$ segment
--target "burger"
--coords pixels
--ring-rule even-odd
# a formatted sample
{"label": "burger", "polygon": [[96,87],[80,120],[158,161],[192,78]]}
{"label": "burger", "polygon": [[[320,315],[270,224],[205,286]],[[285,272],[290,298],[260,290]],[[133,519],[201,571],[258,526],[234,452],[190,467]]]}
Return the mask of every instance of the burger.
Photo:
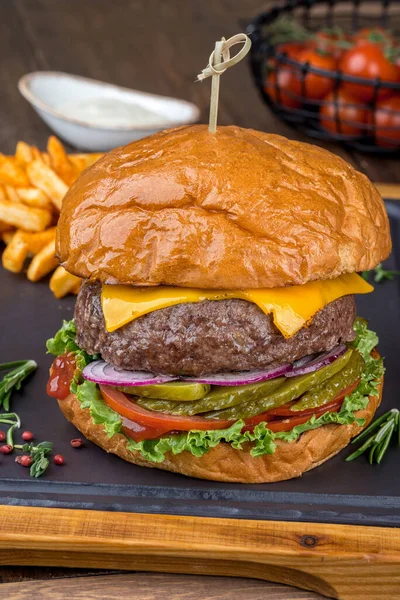
{"label": "burger", "polygon": [[57,356],[51,369],[47,392],[56,399],[63,413],[88,439],[129,462],[211,480],[252,483],[271,482],[297,477],[335,455],[371,421],[382,397],[383,365],[376,348],[377,336],[356,313],[354,295],[370,293],[373,289],[358,273],[373,268],[391,252],[388,220],[382,199],[368,179],[343,160],[321,148],[253,130],[220,126],[214,135],[203,124],[164,131],[108,153],[79,177],[65,197],[58,226],[56,254],[67,271],[83,279],[72,320],[64,323],[47,348]]}

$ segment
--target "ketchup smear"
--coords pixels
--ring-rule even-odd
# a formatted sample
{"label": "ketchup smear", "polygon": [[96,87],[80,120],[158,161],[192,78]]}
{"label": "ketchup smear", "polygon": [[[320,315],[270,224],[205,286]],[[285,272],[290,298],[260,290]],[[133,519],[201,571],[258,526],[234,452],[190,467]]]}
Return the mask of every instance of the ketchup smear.
{"label": "ketchup smear", "polygon": [[48,381],[46,390],[48,395],[59,400],[65,399],[70,393],[70,387],[76,368],[75,358],[73,353],[67,353],[56,358],[50,369],[50,376]]}

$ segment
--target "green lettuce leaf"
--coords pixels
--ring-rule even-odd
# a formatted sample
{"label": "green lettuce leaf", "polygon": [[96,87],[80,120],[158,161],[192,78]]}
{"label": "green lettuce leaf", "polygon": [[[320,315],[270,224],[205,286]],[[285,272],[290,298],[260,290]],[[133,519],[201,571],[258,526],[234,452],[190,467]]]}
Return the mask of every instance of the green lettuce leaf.
{"label": "green lettuce leaf", "polygon": [[[268,454],[273,454],[276,448],[276,441],[280,440],[290,443],[296,441],[302,433],[329,424],[349,425],[356,422],[361,426],[365,421],[356,417],[355,413],[368,405],[368,395],[378,395],[378,381],[384,371],[382,359],[374,360],[369,353],[378,343],[378,336],[369,329],[365,320],[357,319],[354,325],[356,339],[352,344],[362,355],[365,361],[365,367],[356,390],[346,397],[339,412],[323,414],[319,417],[313,416],[305,423],[294,427],[291,431],[275,433],[269,430],[265,422],[258,424],[252,432],[242,433],[244,423],[241,419],[228,428],[219,430],[203,431],[194,430],[164,437],[154,440],[145,440],[137,443],[127,437],[127,443],[130,450],[139,452],[146,459],[157,464],[163,461],[166,453],[179,454],[184,451],[191,452],[195,457],[200,457],[221,442],[230,443],[235,449],[242,450],[244,444],[250,444],[250,453],[254,458]],[[81,403],[82,408],[89,408],[94,423],[103,425],[109,437],[121,432],[121,417],[104,403],[97,384],[86,381],[81,382],[77,377],[70,387]],[[75,341],[75,327],[73,321],[64,322],[62,328],[48,344],[48,351],[59,355],[70,350],[79,356],[79,364],[87,364],[98,357],[91,357],[78,347]]]}
{"label": "green lettuce leaf", "polygon": [[112,437],[116,433],[120,433],[122,421],[120,415],[107,406],[103,400],[98,386],[94,383],[85,380],[84,382],[76,386],[76,395],[81,404],[81,408],[89,408],[93,420],[95,424],[103,424],[106,431],[107,431],[108,437]]}
{"label": "green lettuce leaf", "polygon": [[69,321],[64,320],[62,326],[53,338],[48,339],[46,345],[48,353],[58,356],[68,352],[80,352],[81,350],[76,341],[76,328],[73,320]]}

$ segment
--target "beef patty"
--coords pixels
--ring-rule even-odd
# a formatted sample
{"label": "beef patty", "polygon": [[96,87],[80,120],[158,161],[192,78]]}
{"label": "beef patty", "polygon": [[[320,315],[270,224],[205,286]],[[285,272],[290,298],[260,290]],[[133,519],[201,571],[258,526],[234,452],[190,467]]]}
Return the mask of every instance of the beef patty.
{"label": "beef patty", "polygon": [[273,322],[272,316],[264,314],[255,304],[239,299],[233,299],[182,304],[158,310],[143,316],[112,332],[106,331],[101,304],[101,284],[84,283],[78,295],[75,311],[78,345],[90,354],[101,354],[104,360],[122,369],[147,371],[166,374],[197,375],[219,372],[253,370],[294,361],[306,355],[330,349],[339,343],[354,339],[353,323],[356,315],[354,296],[346,296],[330,303],[317,313],[308,327],[304,327],[289,339],[285,339]]}

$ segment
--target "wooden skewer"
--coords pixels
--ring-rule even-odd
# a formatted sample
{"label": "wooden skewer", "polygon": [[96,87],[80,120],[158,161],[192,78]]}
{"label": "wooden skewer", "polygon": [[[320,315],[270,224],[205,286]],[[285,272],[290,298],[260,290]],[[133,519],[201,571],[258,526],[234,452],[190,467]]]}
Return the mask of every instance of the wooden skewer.
{"label": "wooden skewer", "polygon": [[[197,80],[202,81],[208,77],[212,77],[209,123],[209,131],[216,134],[217,125],[217,121],[220,77],[229,67],[233,66],[242,60],[250,50],[251,44],[250,38],[245,33],[240,33],[227,40],[224,38],[216,42],[214,51],[210,54],[208,66],[197,76]],[[235,56],[231,58],[229,49],[237,44],[243,44],[242,48]]]}

